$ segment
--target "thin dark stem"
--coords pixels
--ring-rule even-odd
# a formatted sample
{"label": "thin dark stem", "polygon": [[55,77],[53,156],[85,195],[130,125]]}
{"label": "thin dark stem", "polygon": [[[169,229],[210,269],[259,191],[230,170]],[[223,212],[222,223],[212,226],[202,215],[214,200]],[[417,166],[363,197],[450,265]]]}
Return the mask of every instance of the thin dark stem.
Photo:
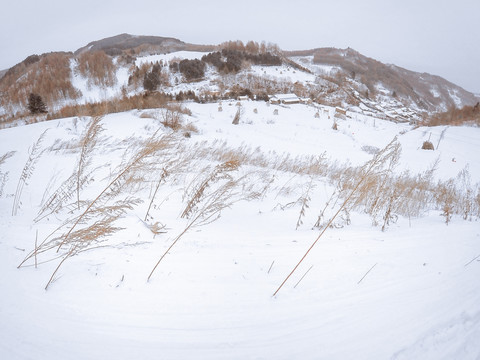
{"label": "thin dark stem", "polygon": [[165,168],[157,184],[153,195],[146,213],[144,220],[146,222],[152,205],[153,203],[159,188],[162,182],[166,175],[166,173]]}
{"label": "thin dark stem", "polygon": [[357,284],[361,284],[359,283],[368,275],[371,270],[373,270],[373,269],[377,264],[376,262],[365,274],[358,282]]}
{"label": "thin dark stem", "polygon": [[35,268],[37,268],[37,251],[38,247],[37,249],[38,235],[38,228],[36,231],[35,247]]}
{"label": "thin dark stem", "polygon": [[313,267],[313,264],[305,273],[296,284],[294,287],[295,289],[299,284],[304,278]]}
{"label": "thin dark stem", "polygon": [[469,264],[473,262],[479,258],[480,258],[480,255],[477,256],[471,260],[471,261],[464,265],[465,267],[469,265]]}
{"label": "thin dark stem", "polygon": [[177,236],[173,242],[169,247],[163,254],[157,262],[153,268],[147,279],[148,282],[156,269],[160,263],[163,259],[174,246],[184,234],[188,231],[192,224],[191,222],[185,229],[184,229],[182,233]]}
{"label": "thin dark stem", "polygon": [[275,260],[274,260],[271,265],[267,273],[268,274],[269,274],[274,264]]}

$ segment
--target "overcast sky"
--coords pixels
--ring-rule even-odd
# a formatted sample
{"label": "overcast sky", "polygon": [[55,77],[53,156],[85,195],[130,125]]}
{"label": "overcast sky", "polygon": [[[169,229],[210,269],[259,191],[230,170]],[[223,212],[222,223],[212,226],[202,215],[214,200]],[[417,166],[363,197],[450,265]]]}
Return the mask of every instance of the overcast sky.
{"label": "overcast sky", "polygon": [[92,41],[122,33],[174,37],[186,42],[200,44],[216,44],[229,40],[250,40],[272,42],[287,50],[311,49],[318,47],[352,48],[367,56],[385,63],[392,63],[411,70],[439,75],[469,91],[480,93],[480,0],[332,0],[328,1],[286,0],[269,1],[252,0],[232,1],[154,0],[85,0],[81,1],[59,0],[17,0],[4,2],[0,7],[0,40],[1,44],[0,69],[7,69],[30,55],[53,51],[73,51]]}

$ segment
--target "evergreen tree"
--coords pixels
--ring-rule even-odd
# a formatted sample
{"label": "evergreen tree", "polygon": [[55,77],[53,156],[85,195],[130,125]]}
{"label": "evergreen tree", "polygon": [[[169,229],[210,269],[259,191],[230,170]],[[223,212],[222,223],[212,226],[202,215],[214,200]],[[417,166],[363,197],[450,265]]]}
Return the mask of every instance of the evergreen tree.
{"label": "evergreen tree", "polygon": [[40,95],[32,93],[31,92],[28,98],[28,106],[27,104],[28,109],[31,113],[32,114],[47,113],[47,109],[46,105]]}
{"label": "evergreen tree", "polygon": [[148,91],[153,91],[157,90],[158,86],[160,85],[160,81],[158,73],[153,71],[151,72],[147,72],[144,77],[144,80],[143,85],[145,90]]}

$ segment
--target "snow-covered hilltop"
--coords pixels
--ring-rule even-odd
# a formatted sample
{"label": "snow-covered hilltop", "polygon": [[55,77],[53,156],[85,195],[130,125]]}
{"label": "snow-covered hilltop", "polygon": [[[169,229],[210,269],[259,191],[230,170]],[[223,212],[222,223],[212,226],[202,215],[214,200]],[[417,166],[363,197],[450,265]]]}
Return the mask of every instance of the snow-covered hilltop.
{"label": "snow-covered hilltop", "polygon": [[[426,115],[456,107],[473,106],[478,100],[474,95],[437,76],[417,73],[391,65],[386,65],[366,57],[351,49],[344,50],[327,48],[307,51],[283,52],[276,46],[271,44],[233,41],[216,46],[205,46],[188,44],[176,39],[159,37],[122,35],[93,42],[73,53],[54,53],[30,56],[23,62],[9,69],[0,79],[0,119],[3,124],[25,116],[28,96],[32,92],[41,96],[47,103],[50,113],[54,113],[65,106],[111,100],[155,90],[176,98],[179,93],[194,92],[194,98],[200,101],[209,101],[213,98],[235,98],[239,94],[265,98],[276,93],[292,93],[323,105],[338,106],[365,114],[370,114],[396,121],[417,121]],[[156,69],[149,82],[145,83],[146,76],[151,76],[154,64]],[[181,60],[188,60],[180,66]]]}

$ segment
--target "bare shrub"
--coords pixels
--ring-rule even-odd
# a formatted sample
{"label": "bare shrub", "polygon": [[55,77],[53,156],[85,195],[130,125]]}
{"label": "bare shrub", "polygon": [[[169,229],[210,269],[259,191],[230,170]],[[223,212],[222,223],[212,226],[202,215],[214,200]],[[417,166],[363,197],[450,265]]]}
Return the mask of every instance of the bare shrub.
{"label": "bare shrub", "polygon": [[453,178],[444,183],[440,183],[435,194],[437,202],[441,207],[442,213],[441,215],[445,218],[445,223],[448,225],[451,220],[454,213],[455,207],[455,200],[457,195]]}
{"label": "bare shrub", "polygon": [[480,198],[475,196],[479,192],[478,184],[472,187],[471,180],[469,171],[468,166],[458,174],[455,180],[455,184],[457,189],[456,193],[456,213],[462,216],[464,220],[471,220],[474,216],[479,217],[480,213],[480,209],[478,201]]}
{"label": "bare shrub", "polygon": [[163,109],[160,111],[161,117],[161,123],[165,126],[175,131],[179,130],[182,126],[182,113],[175,109],[169,108],[165,108],[167,109]]}
{"label": "bare shrub", "polygon": [[187,124],[183,126],[184,136],[187,137],[191,137],[191,134],[197,134],[199,131],[197,127],[192,123],[187,123]]}

